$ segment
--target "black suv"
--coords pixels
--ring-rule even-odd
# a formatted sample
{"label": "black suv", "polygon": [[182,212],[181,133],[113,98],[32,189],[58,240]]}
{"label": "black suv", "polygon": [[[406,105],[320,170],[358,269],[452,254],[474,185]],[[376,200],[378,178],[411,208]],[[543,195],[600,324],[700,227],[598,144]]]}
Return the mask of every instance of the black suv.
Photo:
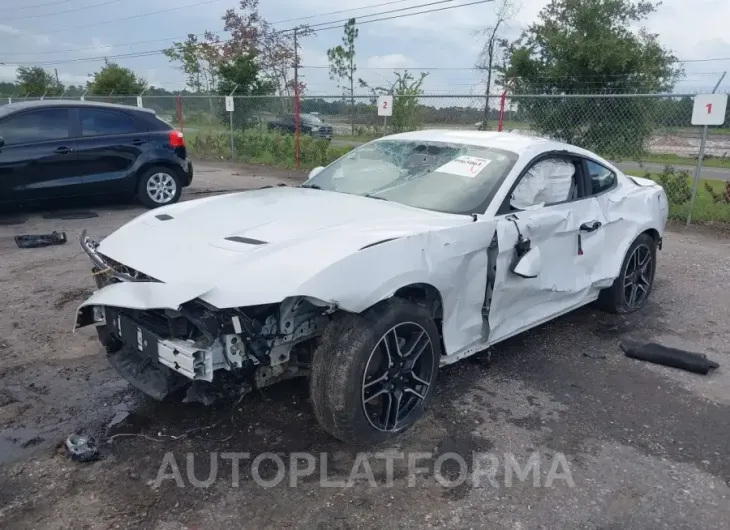
{"label": "black suv", "polygon": [[[300,114],[300,133],[308,135],[318,139],[332,140],[333,129],[332,125],[326,123],[316,116],[311,114]],[[268,130],[292,134],[295,134],[295,117],[293,114],[279,117],[276,120],[268,122],[267,126]]]}
{"label": "black suv", "polygon": [[178,201],[183,187],[190,185],[194,169],[187,155],[183,134],[156,116],[153,110],[129,106],[66,100],[46,100],[14,103],[0,106],[0,203],[26,203],[44,200],[88,196],[110,196],[116,198],[136,198],[149,209]]}

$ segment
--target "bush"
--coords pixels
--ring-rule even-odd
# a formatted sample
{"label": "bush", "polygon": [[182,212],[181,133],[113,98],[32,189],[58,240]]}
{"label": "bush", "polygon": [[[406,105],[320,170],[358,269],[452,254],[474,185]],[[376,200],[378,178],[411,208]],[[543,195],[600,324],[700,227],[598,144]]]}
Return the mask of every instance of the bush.
{"label": "bush", "polygon": [[681,171],[677,172],[673,166],[665,165],[663,171],[656,175],[656,179],[663,187],[667,195],[670,206],[680,206],[690,201],[692,196],[691,177],[687,171]]}
{"label": "bush", "polygon": [[[233,138],[235,159],[243,162],[291,168],[295,167],[295,141],[294,136],[253,130],[248,130],[240,132],[235,132]],[[319,166],[325,166],[352,150],[353,146],[339,147],[334,147],[324,140],[317,140],[309,136],[302,135],[300,139],[300,168],[309,169]],[[193,156],[204,158],[231,158],[231,138],[229,133],[199,133],[194,136],[190,143],[190,151]]]}

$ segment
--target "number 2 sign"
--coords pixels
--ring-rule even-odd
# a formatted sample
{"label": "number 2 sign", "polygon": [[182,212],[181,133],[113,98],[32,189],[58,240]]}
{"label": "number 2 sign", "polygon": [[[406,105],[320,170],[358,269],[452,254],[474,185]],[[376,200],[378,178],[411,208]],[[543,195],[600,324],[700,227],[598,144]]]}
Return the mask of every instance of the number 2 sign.
{"label": "number 2 sign", "polygon": [[379,96],[377,101],[378,113],[379,116],[392,116],[393,99],[393,95],[386,95],[382,96]]}
{"label": "number 2 sign", "polygon": [[725,122],[725,118],[728,96],[727,94],[702,94],[694,97],[694,102],[691,123],[694,125],[721,125]]}

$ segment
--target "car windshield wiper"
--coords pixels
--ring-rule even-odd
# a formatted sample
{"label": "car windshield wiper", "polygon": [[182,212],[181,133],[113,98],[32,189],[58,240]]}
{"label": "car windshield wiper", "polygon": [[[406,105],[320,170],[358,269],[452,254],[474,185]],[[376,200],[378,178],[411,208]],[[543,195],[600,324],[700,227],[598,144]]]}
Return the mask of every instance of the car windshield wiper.
{"label": "car windshield wiper", "polygon": [[386,198],[381,196],[378,196],[370,194],[365,194],[364,197],[381,200],[387,201],[390,200]]}
{"label": "car windshield wiper", "polygon": [[321,186],[320,186],[316,184],[303,184],[298,187],[304,188],[308,188],[321,190],[322,189]]}

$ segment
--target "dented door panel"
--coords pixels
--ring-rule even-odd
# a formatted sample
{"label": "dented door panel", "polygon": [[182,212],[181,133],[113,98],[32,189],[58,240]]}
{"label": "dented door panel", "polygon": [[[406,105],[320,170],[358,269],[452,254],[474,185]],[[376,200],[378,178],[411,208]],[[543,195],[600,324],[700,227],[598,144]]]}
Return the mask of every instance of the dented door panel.
{"label": "dented door panel", "polygon": [[[488,318],[490,330],[489,342],[495,342],[594,299],[598,293],[597,281],[601,279],[602,272],[600,264],[607,250],[603,227],[607,221],[594,197],[575,202],[545,207],[536,210],[518,212],[514,221],[512,216],[501,217],[497,224],[498,247],[495,288]],[[535,278],[524,278],[511,272],[519,233],[540,249],[541,267],[539,275]],[[586,224],[595,229],[587,231]]]}

